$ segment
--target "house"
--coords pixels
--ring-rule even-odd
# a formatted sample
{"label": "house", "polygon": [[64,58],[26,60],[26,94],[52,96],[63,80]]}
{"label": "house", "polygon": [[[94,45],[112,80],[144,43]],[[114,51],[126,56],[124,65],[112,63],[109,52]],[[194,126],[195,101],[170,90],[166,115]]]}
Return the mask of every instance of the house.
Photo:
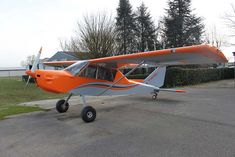
{"label": "house", "polygon": [[[64,51],[59,51],[55,53],[51,58],[47,58],[43,59],[40,61],[41,63],[46,62],[61,61],[68,61],[75,60],[79,60],[75,53],[74,52]],[[61,68],[59,67],[53,67],[42,64],[41,64],[40,68],[45,69],[57,70]]]}
{"label": "house", "polygon": [[48,62],[57,61],[68,61],[75,60],[79,60],[77,57],[76,53],[67,51],[59,51],[52,56],[52,57],[47,60]]}
{"label": "house", "polygon": [[63,51],[59,51],[55,53],[51,58],[47,58],[40,60],[39,68],[41,69],[45,69],[50,70],[48,69],[55,70],[62,69],[65,67],[54,67],[48,66],[43,64],[43,62],[47,62],[60,61],[68,61],[81,60],[85,60],[90,58],[90,54],[86,52],[80,52],[74,53],[76,52]]}

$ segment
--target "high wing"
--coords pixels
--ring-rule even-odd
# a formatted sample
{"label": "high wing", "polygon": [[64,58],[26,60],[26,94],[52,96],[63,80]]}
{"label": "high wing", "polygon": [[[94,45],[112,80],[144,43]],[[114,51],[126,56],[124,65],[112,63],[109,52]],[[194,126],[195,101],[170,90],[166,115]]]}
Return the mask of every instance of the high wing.
{"label": "high wing", "polygon": [[44,65],[47,65],[55,67],[66,67],[73,64],[77,62],[76,60],[72,61],[57,61],[47,62],[43,62]]}
{"label": "high wing", "polygon": [[189,64],[199,64],[220,63],[224,63],[228,61],[221,51],[214,47],[207,45],[198,45],[196,46],[191,46],[176,48],[161,50],[145,52],[131,54],[116,56],[101,58],[89,60],[91,63],[98,63],[105,64],[110,67],[114,67],[119,68],[125,65],[134,64],[140,64],[143,60],[145,64],[156,66],[182,65]]}
{"label": "high wing", "polygon": [[[197,45],[195,46],[189,46],[185,47],[175,48],[160,50],[145,52],[136,53],[116,56],[114,56],[108,57],[86,60],[92,64],[100,64],[104,66],[115,68],[119,68],[128,65],[138,64],[142,62],[149,65],[156,66],[182,65],[189,64],[200,64],[219,63],[223,63],[227,62],[227,60],[223,53],[215,47],[207,45]],[[76,62],[77,61],[64,61],[62,62],[48,62],[44,64],[49,65],[67,65],[67,66],[72,64]]]}

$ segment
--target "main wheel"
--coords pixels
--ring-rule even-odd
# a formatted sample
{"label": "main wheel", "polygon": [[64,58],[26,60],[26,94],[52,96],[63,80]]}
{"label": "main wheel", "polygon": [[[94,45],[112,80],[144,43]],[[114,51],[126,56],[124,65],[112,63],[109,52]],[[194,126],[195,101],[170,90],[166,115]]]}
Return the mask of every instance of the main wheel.
{"label": "main wheel", "polygon": [[66,100],[63,99],[59,100],[56,104],[56,109],[59,113],[63,113],[67,111],[69,107],[69,103],[67,102],[65,105],[65,101]]}
{"label": "main wheel", "polygon": [[93,107],[89,106],[87,106],[83,108],[81,114],[81,118],[82,116],[83,121],[88,123],[94,121],[96,117],[96,111]]}

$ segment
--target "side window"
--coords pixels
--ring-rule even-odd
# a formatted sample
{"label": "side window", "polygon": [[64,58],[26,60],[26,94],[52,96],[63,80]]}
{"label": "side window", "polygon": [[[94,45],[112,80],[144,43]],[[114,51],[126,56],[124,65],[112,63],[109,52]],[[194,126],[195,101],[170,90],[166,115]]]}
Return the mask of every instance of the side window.
{"label": "side window", "polygon": [[101,67],[98,67],[97,79],[105,80],[112,81],[114,80],[113,70]]}
{"label": "side window", "polygon": [[112,82],[114,80],[116,76],[117,71],[116,70],[112,70],[112,74],[113,78]]}
{"label": "side window", "polygon": [[95,80],[96,76],[96,71],[98,69],[94,66],[88,66],[87,68],[82,71],[80,75],[81,77],[94,78]]}
{"label": "side window", "polygon": [[116,75],[116,70],[114,70],[102,67],[97,67],[93,65],[90,65],[84,69],[80,74],[80,77],[84,77],[97,79],[104,80],[113,81]]}

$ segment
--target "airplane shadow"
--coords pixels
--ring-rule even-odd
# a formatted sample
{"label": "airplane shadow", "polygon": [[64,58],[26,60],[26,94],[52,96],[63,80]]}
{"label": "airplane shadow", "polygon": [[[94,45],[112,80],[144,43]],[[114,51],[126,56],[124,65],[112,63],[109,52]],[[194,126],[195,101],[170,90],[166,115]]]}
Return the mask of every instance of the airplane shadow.
{"label": "airplane shadow", "polygon": [[[54,114],[54,117],[59,120],[62,121],[64,121],[74,119],[81,118],[81,108],[77,109],[79,108],[75,109],[72,109],[72,111],[69,111],[65,113],[58,113]],[[98,115],[100,114],[98,113],[107,112],[105,113],[109,112],[124,108],[129,105],[127,104],[121,104],[123,105],[110,106],[106,105],[108,106],[104,106],[96,108],[95,108]],[[55,112],[57,112],[56,110]]]}
{"label": "airplane shadow", "polygon": [[129,99],[129,100],[134,101],[142,102],[146,104],[147,103],[151,103],[155,102],[157,104],[162,104],[175,105],[180,104],[185,102],[185,101],[177,99],[171,98],[162,98],[160,97],[155,100],[154,101],[151,97],[147,97],[142,96],[138,97],[134,97]]}
{"label": "airplane shadow", "polygon": [[[111,112],[117,110],[122,110],[126,108],[127,107],[129,107],[137,105],[142,105],[147,106],[148,104],[150,105],[163,106],[161,105],[168,106],[174,106],[179,105],[186,102],[183,101],[178,99],[168,98],[157,98],[157,100],[154,100],[150,97],[145,96],[131,97],[131,96],[127,98],[129,99],[125,99],[120,102],[120,104],[118,103],[115,105],[107,105],[99,106],[99,104],[95,105],[94,105],[91,103],[90,105],[97,109],[97,114],[104,112]],[[68,120],[81,118],[81,109],[80,107],[76,109],[75,108],[70,110],[68,112],[60,114],[58,113],[54,114],[54,117],[59,120],[62,121],[66,121]],[[76,107],[78,106],[73,106]],[[105,103],[107,103],[106,101]],[[55,110],[54,112],[56,112]]]}
{"label": "airplane shadow", "polygon": [[63,113],[59,114],[59,113],[55,115],[54,115],[57,120],[61,121],[65,121],[75,119],[81,118],[81,117],[80,113],[75,113],[77,114],[69,112],[67,113]]}

